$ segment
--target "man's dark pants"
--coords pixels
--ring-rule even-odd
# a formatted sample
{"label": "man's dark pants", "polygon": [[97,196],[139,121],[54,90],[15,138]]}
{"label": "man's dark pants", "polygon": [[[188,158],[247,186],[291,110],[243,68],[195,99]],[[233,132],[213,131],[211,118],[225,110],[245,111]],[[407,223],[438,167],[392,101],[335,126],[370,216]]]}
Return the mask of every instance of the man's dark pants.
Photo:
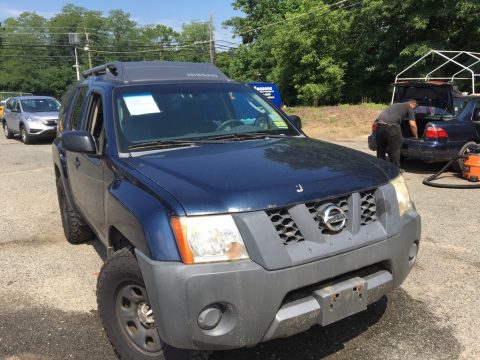
{"label": "man's dark pants", "polygon": [[402,138],[401,129],[399,125],[390,126],[383,124],[378,124],[376,132],[377,157],[381,159],[386,160],[386,154],[388,151],[389,158],[392,163],[400,167],[400,159],[402,142]]}

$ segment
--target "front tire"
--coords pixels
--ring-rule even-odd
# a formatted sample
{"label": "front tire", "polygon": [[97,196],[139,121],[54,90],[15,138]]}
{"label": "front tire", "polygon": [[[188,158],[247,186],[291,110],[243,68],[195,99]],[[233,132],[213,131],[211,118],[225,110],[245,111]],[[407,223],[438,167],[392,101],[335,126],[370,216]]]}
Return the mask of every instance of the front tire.
{"label": "front tire", "polygon": [[97,284],[97,299],[100,319],[114,350],[119,359],[128,360],[195,360],[208,359],[208,354],[204,352],[182,350],[173,348],[162,341],[157,331],[153,311],[150,306],[146,289],[138,264],[131,250],[126,247],[114,253],[102,267]]}
{"label": "front tire", "polygon": [[65,236],[68,242],[72,244],[79,244],[91,239],[95,236],[90,228],[85,222],[80,214],[73,207],[69,202],[66,196],[64,187],[60,176],[57,180],[57,192],[61,217]]}
{"label": "front tire", "polygon": [[7,140],[8,139],[12,139],[14,135],[8,128],[7,124],[5,120],[3,120],[3,126],[4,134]]}
{"label": "front tire", "polygon": [[32,140],[30,136],[27,131],[26,127],[23,125],[21,125],[20,130],[21,137],[22,141],[25,145],[31,144],[32,142]]}

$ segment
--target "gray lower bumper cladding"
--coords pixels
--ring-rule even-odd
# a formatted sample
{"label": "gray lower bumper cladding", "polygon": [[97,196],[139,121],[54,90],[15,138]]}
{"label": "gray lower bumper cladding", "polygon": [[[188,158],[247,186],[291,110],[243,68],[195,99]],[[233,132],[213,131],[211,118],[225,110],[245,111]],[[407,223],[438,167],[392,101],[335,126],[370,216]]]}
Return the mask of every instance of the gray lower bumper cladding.
{"label": "gray lower bumper cladding", "polygon": [[277,313],[274,320],[269,328],[262,341],[283,337],[287,337],[307,330],[312,326],[316,324],[324,326],[364,310],[366,310],[367,305],[376,301],[387,292],[393,290],[393,277],[387,270],[380,270],[364,278],[356,277],[333,284],[315,291],[309,296],[283,305]]}
{"label": "gray lower bumper cladding", "polygon": [[323,326],[366,309],[367,305],[376,301],[403,282],[414,263],[410,251],[420,239],[420,219],[414,210],[402,218],[401,233],[381,241],[340,254],[297,266],[270,271],[250,260],[228,263],[218,263],[191,265],[175,262],[154,261],[136,249],[136,254],[143,275],[159,334],[166,343],[179,348],[212,350],[219,349],[229,349],[255,345],[263,341],[292,335],[306,330],[316,324]]}

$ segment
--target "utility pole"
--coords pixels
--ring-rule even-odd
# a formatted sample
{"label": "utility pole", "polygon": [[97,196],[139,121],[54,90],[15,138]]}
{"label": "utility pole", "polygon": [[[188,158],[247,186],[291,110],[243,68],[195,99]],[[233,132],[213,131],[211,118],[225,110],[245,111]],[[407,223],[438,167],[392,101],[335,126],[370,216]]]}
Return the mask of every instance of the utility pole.
{"label": "utility pole", "polygon": [[78,59],[77,48],[76,47],[74,48],[75,52],[75,64],[74,66],[76,69],[77,80],[80,80],[79,64]]}
{"label": "utility pole", "polygon": [[84,28],[84,30],[86,38],[86,44],[84,48],[84,49],[87,53],[88,57],[89,67],[90,69],[93,68],[92,63],[90,48],[89,34],[86,32],[86,28]]}
{"label": "utility pole", "polygon": [[78,44],[80,44],[80,38],[79,33],[69,33],[69,44],[73,45],[74,47],[75,61],[75,65],[72,66],[76,68],[77,81],[78,80],[80,80],[79,64],[78,59],[77,47],[75,46]]}
{"label": "utility pole", "polygon": [[211,13],[210,16],[210,57],[210,62],[214,64],[215,62],[215,47],[213,29],[213,18]]}

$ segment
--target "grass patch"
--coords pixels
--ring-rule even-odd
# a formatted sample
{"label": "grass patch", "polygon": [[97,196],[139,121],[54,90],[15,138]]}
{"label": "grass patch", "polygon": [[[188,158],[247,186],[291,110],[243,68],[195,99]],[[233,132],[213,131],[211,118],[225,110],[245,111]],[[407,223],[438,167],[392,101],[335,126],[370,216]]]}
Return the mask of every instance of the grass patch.
{"label": "grass patch", "polygon": [[286,113],[290,115],[294,114],[301,117],[304,132],[308,135],[315,138],[330,140],[337,139],[349,139],[367,135],[371,133],[371,126],[373,122],[387,105],[383,104],[367,103],[363,103],[359,105],[344,104],[336,106],[312,107],[290,107],[285,109]]}

